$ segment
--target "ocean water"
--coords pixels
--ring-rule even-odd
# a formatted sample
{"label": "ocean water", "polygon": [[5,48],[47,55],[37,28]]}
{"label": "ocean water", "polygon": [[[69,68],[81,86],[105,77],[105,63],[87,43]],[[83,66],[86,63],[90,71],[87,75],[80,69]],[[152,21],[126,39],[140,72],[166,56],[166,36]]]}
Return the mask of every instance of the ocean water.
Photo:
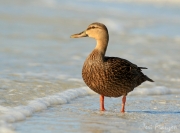
{"label": "ocean water", "polygon": [[[35,133],[84,132],[108,133],[111,132],[138,132],[142,133],[147,132],[180,132],[180,59],[179,55],[180,47],[180,2],[176,1],[153,1],[141,2],[140,0],[128,2],[122,0],[106,1],[101,0],[93,1],[80,1],[44,0],[18,0],[12,1],[8,0],[0,1],[0,88],[0,133]],[[92,22],[100,22],[105,24],[109,30],[110,40],[106,55],[111,56],[116,56],[127,59],[139,66],[148,67],[143,72],[155,81],[154,83],[146,82],[127,95],[126,113],[120,113],[121,103],[121,98],[105,98],[105,112],[99,111],[99,96],[90,90],[84,83],[81,76],[81,71],[84,60],[93,49],[96,42],[91,38],[71,39],[70,35],[81,32],[87,28]]]}

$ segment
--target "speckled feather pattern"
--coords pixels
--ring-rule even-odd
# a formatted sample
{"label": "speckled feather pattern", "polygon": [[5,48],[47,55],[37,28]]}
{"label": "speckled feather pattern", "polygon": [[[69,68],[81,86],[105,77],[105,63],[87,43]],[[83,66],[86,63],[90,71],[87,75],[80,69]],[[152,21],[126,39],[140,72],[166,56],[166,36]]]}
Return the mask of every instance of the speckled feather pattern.
{"label": "speckled feather pattern", "polygon": [[147,80],[152,82],[154,82],[141,72],[141,68],[134,64],[124,59],[116,57],[103,57],[99,51],[95,49],[92,52],[87,58],[84,64],[82,71],[82,75],[83,79],[87,86],[97,93],[108,97],[118,97],[124,95],[126,95],[136,87],[140,85],[142,83]]}
{"label": "speckled feather pattern", "polygon": [[109,38],[108,30],[105,25],[101,23],[96,22],[91,24],[90,24],[86,30],[80,33],[72,35],[71,38],[90,37],[95,39],[97,43],[95,48],[92,52],[87,58],[84,64],[82,71],[82,75],[83,79],[87,86],[93,90],[94,91],[103,96],[112,97],[118,97],[123,95],[125,96],[136,87],[140,85],[142,83],[146,81],[154,82],[153,81],[153,80],[149,78],[145,75],[142,73],[141,69],[148,69],[143,67],[138,67],[138,66],[124,59],[116,57],[106,57],[105,55],[108,44]]}

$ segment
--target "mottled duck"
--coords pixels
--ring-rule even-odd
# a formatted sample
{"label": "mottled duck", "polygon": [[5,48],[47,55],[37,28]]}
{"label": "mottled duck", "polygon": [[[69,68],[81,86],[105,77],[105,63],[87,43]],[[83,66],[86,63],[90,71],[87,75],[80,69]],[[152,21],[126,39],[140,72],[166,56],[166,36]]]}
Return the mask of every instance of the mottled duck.
{"label": "mottled duck", "polygon": [[138,86],[142,83],[146,81],[154,82],[153,81],[153,80],[149,78],[145,75],[142,73],[141,69],[148,69],[144,67],[139,67],[136,65],[128,61],[128,60],[117,57],[109,57],[105,56],[106,50],[108,45],[109,37],[108,31],[105,25],[97,22],[95,23],[90,24],[86,30],[80,33],[72,35],[71,38],[90,37],[94,38],[95,39],[97,43],[95,48],[90,54],[85,61],[83,67],[82,72],[82,76],[84,81],[88,87],[97,93],[100,94],[100,110],[103,111],[105,110],[104,105],[104,96],[109,97],[118,97],[123,96],[122,101],[122,107],[121,112],[125,112],[125,108],[126,96],[129,92],[133,91],[134,88]]}

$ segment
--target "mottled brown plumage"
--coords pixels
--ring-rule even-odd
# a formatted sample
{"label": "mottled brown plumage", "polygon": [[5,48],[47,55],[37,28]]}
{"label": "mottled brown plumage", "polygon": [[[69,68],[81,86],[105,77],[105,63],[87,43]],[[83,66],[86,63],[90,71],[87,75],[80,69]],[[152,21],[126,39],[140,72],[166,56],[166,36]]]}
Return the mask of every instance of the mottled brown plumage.
{"label": "mottled brown plumage", "polygon": [[[88,26],[87,30],[84,31],[78,34],[75,34],[70,37],[75,38],[84,37],[88,36],[96,39],[97,43],[95,48],[87,58],[84,64],[82,71],[82,76],[84,81],[87,85],[90,88],[102,96],[113,97],[125,96],[136,87],[138,86],[145,81],[148,81],[153,82],[153,80],[152,80],[142,73],[141,69],[148,69],[144,67],[139,67],[136,65],[124,59],[116,57],[106,57],[105,54],[108,43],[109,38],[108,31],[105,25],[104,25],[100,23],[92,23],[92,24]],[[125,98],[124,100],[123,99],[125,105]]]}
{"label": "mottled brown plumage", "polygon": [[124,95],[125,95],[143,82],[150,79],[141,72],[141,68],[140,68],[136,65],[124,59],[116,57],[104,57],[104,59],[98,58],[95,57],[100,56],[98,50],[95,49],[88,57],[84,63],[84,65],[82,71],[82,75],[85,82],[91,89],[99,94],[109,97],[118,97]]}

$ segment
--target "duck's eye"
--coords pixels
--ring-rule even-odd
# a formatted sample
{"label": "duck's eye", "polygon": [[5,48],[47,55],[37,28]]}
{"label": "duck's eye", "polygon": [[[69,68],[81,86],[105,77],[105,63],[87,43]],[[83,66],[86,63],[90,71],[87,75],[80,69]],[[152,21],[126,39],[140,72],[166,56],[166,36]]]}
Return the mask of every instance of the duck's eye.
{"label": "duck's eye", "polygon": [[90,26],[87,30],[93,29],[97,28],[93,26],[91,28]]}

